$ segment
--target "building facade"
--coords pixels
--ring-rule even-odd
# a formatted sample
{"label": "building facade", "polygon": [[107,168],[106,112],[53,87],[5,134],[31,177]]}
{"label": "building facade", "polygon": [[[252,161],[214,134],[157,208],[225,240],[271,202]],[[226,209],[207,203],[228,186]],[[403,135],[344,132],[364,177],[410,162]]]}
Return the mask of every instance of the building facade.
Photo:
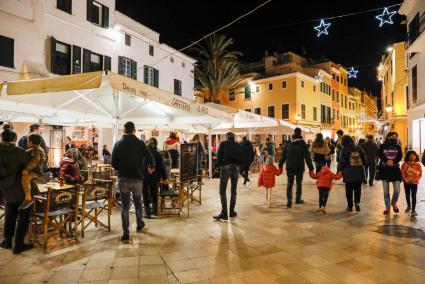
{"label": "building facade", "polygon": [[94,71],[107,70],[130,77],[175,94],[194,99],[194,66],[195,60],[160,42],[159,34],[115,10],[115,0],[91,0],[87,1],[57,0],[1,0],[0,8],[0,81],[27,79]]}
{"label": "building facade", "polygon": [[408,88],[406,88],[408,96],[406,101],[407,107],[407,116],[408,142],[416,152],[424,153],[425,145],[425,59],[425,0],[405,0],[399,10],[399,13],[406,16],[407,20],[407,29],[408,37],[406,53],[408,80]]}
{"label": "building facade", "polygon": [[408,146],[408,135],[409,129],[407,121],[408,93],[408,89],[409,75],[407,71],[407,66],[405,42],[400,42],[394,44],[388,48],[387,54],[383,56],[380,64],[378,67],[378,78],[381,82],[381,96],[382,112],[380,120],[381,126],[381,133],[383,136],[390,131],[394,131],[398,133],[403,147]]}

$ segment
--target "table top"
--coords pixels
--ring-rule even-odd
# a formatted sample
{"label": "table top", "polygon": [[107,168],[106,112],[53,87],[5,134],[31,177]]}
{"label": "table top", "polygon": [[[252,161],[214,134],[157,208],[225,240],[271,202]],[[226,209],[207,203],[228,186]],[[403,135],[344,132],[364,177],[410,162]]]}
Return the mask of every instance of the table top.
{"label": "table top", "polygon": [[54,190],[63,190],[72,189],[76,187],[76,185],[67,184],[63,184],[61,187],[60,184],[55,182],[48,182],[50,183],[42,184],[38,184],[38,188],[40,192],[47,192],[47,191],[49,187]]}

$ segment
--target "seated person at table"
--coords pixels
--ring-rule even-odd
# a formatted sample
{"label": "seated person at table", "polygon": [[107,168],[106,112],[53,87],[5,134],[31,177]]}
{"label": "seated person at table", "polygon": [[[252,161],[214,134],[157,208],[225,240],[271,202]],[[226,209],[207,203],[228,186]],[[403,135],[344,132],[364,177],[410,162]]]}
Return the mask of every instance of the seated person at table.
{"label": "seated person at table", "polygon": [[42,139],[40,135],[35,134],[31,134],[28,138],[28,148],[27,152],[30,158],[30,160],[25,168],[22,172],[22,180],[21,178],[22,187],[25,193],[25,199],[21,205],[19,209],[24,210],[30,207],[33,203],[31,195],[31,181],[37,178],[43,174],[43,166],[46,161],[44,151],[40,146]]}
{"label": "seated person at table", "polygon": [[107,146],[108,145],[104,145],[103,147],[102,154],[104,160],[104,164],[110,164],[111,158],[111,153],[108,151]]}
{"label": "seated person at table", "polygon": [[83,177],[81,175],[79,166],[75,158],[75,152],[70,149],[66,153],[63,159],[61,160],[60,165],[60,175],[63,175],[65,183],[73,184],[80,183],[83,181]]}

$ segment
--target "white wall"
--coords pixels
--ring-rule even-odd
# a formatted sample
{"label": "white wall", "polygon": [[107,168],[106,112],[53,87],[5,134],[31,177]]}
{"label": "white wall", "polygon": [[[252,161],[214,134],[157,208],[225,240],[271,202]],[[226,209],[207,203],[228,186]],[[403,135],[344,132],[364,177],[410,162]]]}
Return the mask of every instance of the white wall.
{"label": "white wall", "polygon": [[[99,0],[97,1],[109,7],[109,28],[107,29],[96,26],[86,20],[87,2],[82,0],[72,1],[73,5],[71,15],[56,8],[56,0],[25,0],[20,1],[14,0],[0,0],[0,35],[15,39],[14,69],[0,66],[0,81],[7,80],[18,80],[23,78],[19,74],[22,70],[24,60],[29,60],[45,66],[50,71],[47,59],[50,55],[46,46],[50,36],[55,37],[58,41],[88,49],[94,52],[111,57],[112,72],[118,73],[118,56],[124,56],[136,61],[138,69],[137,80],[143,81],[143,65],[151,66],[159,70],[159,88],[174,93],[174,79],[182,80],[182,93],[184,97],[194,99],[194,60],[181,53],[173,54],[174,64],[170,60],[170,54],[176,51],[164,44],[159,43],[159,34],[140,24],[115,10],[115,0]],[[125,45],[125,33],[131,34],[131,47]],[[149,56],[149,45],[154,45],[154,56]],[[118,30],[112,27],[119,27]]]}

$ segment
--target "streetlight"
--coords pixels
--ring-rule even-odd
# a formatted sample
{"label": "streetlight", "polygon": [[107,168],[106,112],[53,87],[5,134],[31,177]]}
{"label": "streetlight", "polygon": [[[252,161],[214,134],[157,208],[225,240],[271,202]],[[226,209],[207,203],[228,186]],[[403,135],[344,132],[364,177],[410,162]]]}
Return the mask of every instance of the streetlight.
{"label": "streetlight", "polygon": [[391,47],[390,45],[387,49],[387,52],[391,52],[393,49],[392,45]]}

